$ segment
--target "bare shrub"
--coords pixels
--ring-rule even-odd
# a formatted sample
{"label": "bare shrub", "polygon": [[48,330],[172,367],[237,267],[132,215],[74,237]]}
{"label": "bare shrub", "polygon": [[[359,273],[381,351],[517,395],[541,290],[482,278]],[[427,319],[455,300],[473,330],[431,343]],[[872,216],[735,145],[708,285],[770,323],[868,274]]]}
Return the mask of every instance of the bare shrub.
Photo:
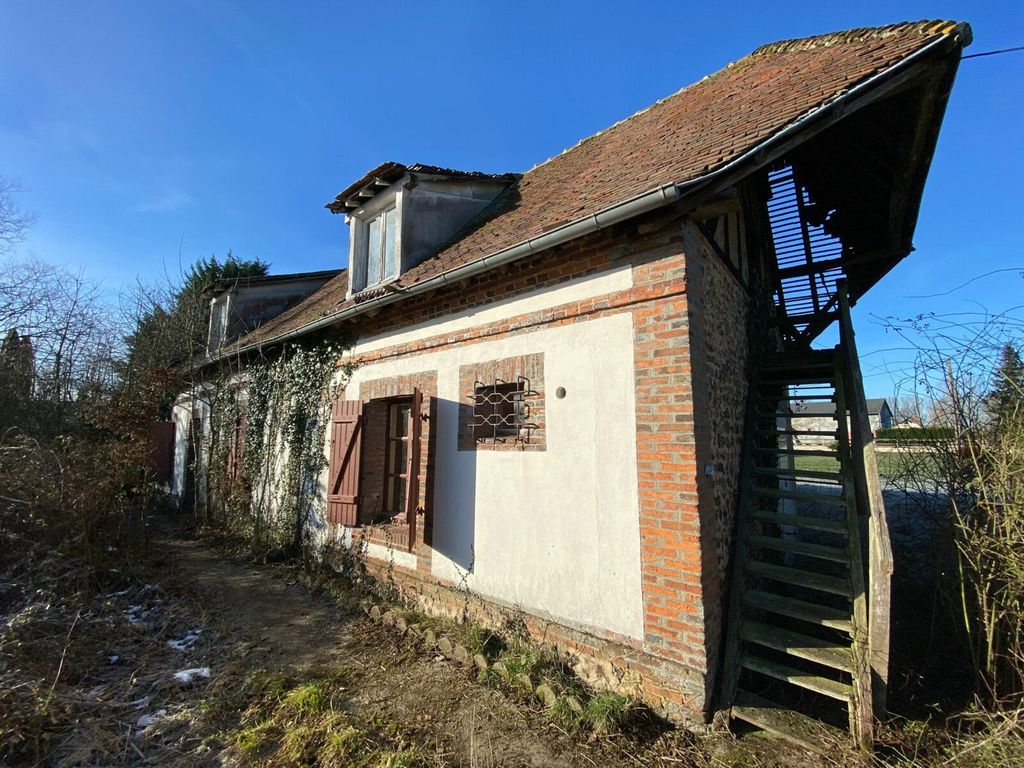
{"label": "bare shrub", "polygon": [[912,354],[901,392],[908,401],[928,405],[927,424],[946,429],[933,431],[937,439],[903,446],[904,458],[893,482],[919,499],[921,516],[931,519],[936,533],[949,533],[956,572],[946,596],[952,617],[959,626],[972,668],[975,694],[983,707],[1010,710],[1019,708],[1024,692],[1024,391],[1020,385],[1024,378],[1007,372],[1007,351],[1020,348],[1024,337],[1024,320],[1013,313],[943,316],[929,315],[906,320],[888,319],[888,328],[907,341]]}

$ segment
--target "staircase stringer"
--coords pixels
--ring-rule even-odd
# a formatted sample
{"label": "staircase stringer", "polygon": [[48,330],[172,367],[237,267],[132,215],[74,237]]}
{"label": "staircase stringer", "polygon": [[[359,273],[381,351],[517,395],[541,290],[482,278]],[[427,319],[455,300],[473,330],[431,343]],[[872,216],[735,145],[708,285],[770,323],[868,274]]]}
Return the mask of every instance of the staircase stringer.
{"label": "staircase stringer", "polygon": [[836,415],[839,437],[839,459],[843,490],[847,503],[847,543],[852,599],[852,625],[853,690],[854,695],[849,707],[850,729],[857,742],[864,748],[870,747],[873,740],[873,705],[870,658],[868,605],[865,584],[863,553],[860,536],[860,518],[854,482],[854,467],[847,417],[847,398],[844,383],[844,367],[841,346],[837,346],[835,366]]}

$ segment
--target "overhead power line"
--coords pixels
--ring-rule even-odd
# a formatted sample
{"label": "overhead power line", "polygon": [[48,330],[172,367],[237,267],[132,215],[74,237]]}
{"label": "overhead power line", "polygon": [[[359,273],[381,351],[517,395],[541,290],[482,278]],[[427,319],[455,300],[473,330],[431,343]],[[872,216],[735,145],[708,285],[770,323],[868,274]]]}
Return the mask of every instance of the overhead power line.
{"label": "overhead power line", "polygon": [[978,53],[962,56],[962,59],[969,59],[1002,54],[1007,53],[1024,51],[1024,45],[1014,47],[990,51]]}

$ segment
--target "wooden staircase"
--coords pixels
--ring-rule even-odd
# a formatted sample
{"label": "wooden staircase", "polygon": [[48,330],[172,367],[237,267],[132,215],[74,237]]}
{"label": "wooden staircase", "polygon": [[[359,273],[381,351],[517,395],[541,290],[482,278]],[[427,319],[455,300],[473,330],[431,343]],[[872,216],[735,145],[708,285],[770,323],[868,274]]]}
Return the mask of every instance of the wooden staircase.
{"label": "wooden staircase", "polygon": [[[762,365],[751,385],[742,468],[730,605],[720,700],[730,716],[819,751],[847,737],[846,726],[860,743],[870,743],[873,714],[871,666],[869,662],[868,597],[853,453],[846,419],[835,416],[848,413],[842,348],[780,352]],[[834,415],[818,417],[816,428],[805,428],[792,419],[809,403],[834,402]]]}
{"label": "wooden staircase", "polygon": [[[867,254],[855,238],[842,239],[842,221],[829,206],[816,200],[802,173],[788,160],[768,170],[765,210],[772,246],[765,262],[771,293],[773,339],[759,339],[782,350],[753,362],[740,476],[728,610],[717,709],[733,721],[742,721],[820,751],[849,734],[864,748],[871,745],[874,721],[884,713],[888,672],[889,614],[892,556],[851,316],[849,278],[855,278],[858,297],[875,281],[861,269]],[[835,403],[832,414],[813,427],[792,418],[813,403]],[[811,349],[812,341],[838,322],[840,343],[832,349]]]}

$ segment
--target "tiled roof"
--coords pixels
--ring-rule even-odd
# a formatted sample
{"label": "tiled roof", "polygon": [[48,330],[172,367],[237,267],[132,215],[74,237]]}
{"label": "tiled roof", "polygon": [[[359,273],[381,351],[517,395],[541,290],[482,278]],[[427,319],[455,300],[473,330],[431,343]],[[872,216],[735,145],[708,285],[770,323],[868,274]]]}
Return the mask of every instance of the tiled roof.
{"label": "tiled roof", "polygon": [[[926,21],[847,31],[765,45],[740,60],[599,133],[529,170],[468,224],[454,241],[401,277],[399,284],[405,288],[426,280],[665,185],[694,181],[761,144],[816,108],[847,92],[855,85],[895,65],[938,38],[957,34],[961,27],[954,22]],[[339,288],[341,277],[330,282],[305,302],[316,310],[297,307],[289,322],[284,315],[241,340],[244,347],[299,328],[309,316],[343,311],[355,305]],[[373,179],[373,171],[347,190]],[[388,163],[376,170],[384,170],[401,164]]]}

